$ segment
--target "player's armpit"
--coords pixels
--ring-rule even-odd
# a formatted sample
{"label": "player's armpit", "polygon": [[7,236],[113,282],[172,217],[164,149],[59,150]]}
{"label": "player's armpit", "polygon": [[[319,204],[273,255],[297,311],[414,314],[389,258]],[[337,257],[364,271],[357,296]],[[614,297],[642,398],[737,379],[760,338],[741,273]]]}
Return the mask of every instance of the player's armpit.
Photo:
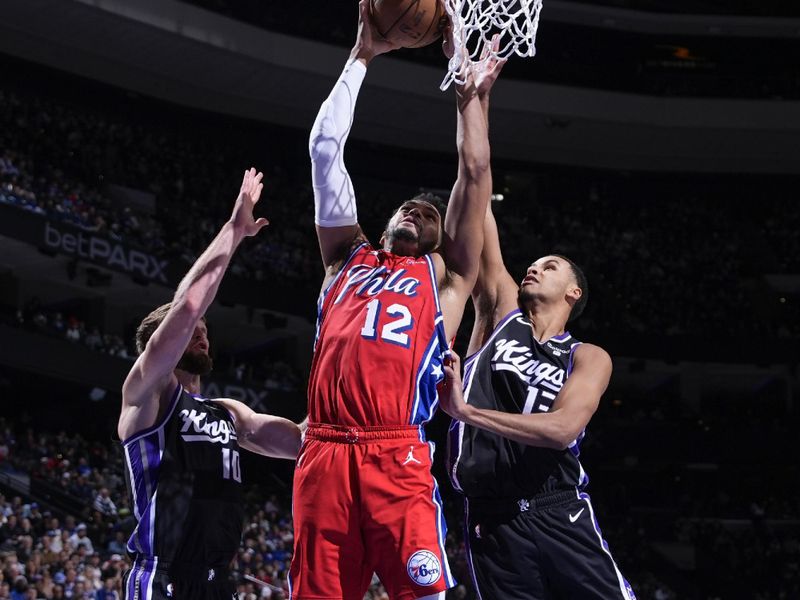
{"label": "player's armpit", "polygon": [[162,417],[176,391],[178,384],[175,374],[171,373],[157,381],[142,376],[141,366],[137,363],[129,374],[123,386],[122,399],[122,407],[118,421],[117,436],[124,441],[138,433],[155,425]]}
{"label": "player's armpit", "polygon": [[338,273],[343,264],[356,246],[367,240],[359,225],[336,227],[324,227],[317,224],[316,228],[323,264],[328,275]]}

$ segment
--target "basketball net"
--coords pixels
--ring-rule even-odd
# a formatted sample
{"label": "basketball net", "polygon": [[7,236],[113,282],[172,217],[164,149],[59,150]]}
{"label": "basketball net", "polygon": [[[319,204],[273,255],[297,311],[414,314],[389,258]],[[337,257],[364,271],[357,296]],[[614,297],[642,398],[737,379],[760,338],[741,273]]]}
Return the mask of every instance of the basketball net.
{"label": "basketball net", "polygon": [[[440,87],[444,92],[454,80],[457,84],[464,84],[464,67],[469,62],[476,63],[479,69],[490,59],[503,59],[515,54],[522,57],[533,57],[535,53],[535,41],[542,4],[542,0],[444,0],[444,5],[452,23],[454,52],[448,66],[448,72]],[[495,51],[491,50],[491,40],[494,34],[500,34],[499,48]]]}

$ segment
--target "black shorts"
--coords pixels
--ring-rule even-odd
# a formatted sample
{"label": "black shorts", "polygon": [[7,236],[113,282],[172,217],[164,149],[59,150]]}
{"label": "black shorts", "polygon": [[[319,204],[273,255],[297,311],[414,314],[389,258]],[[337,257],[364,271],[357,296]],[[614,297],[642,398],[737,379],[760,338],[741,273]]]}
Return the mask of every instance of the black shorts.
{"label": "black shorts", "polygon": [[139,560],[124,574],[122,582],[122,600],[236,600],[238,597],[228,569],[224,567],[210,568],[203,567],[181,568],[166,568],[147,560]]}
{"label": "black shorts", "polygon": [[601,534],[588,494],[570,491],[517,500],[465,500],[465,521],[468,556],[478,598],[484,600],[504,598],[519,600],[573,599],[577,600],[608,599],[635,600],[635,594],[619,570]]}

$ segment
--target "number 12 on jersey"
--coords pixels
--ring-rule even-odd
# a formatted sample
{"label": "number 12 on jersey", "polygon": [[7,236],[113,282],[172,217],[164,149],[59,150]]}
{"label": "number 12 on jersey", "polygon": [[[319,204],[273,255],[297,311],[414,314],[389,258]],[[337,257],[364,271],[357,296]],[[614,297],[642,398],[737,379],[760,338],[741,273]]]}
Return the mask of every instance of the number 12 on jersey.
{"label": "number 12 on jersey", "polygon": [[238,451],[227,448],[222,448],[223,479],[232,479],[237,482],[241,483],[241,476],[240,455]]}
{"label": "number 12 on jersey", "polygon": [[[404,305],[395,303],[389,306],[384,312],[390,317],[397,317],[385,324],[380,330],[380,339],[387,342],[407,348],[411,345],[409,337],[405,332],[413,327],[414,321],[409,309]],[[366,339],[377,340],[377,326],[381,311],[381,302],[377,299],[373,299],[366,306],[366,313],[365,322],[361,330],[361,335]]]}

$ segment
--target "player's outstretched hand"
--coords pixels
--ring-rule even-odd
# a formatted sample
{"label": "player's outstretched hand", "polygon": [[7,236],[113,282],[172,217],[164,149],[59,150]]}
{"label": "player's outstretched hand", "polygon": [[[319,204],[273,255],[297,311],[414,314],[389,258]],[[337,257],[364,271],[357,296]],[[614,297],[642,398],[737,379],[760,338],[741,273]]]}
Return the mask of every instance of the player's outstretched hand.
{"label": "player's outstretched hand", "polygon": [[479,61],[473,63],[474,80],[478,95],[482,98],[488,96],[503,67],[508,59],[500,59],[496,57],[496,53],[499,49],[500,39],[500,34],[495,34],[490,41],[485,42],[481,54]]}
{"label": "player's outstretched hand", "polygon": [[461,372],[461,365],[459,356],[454,352],[449,352],[444,362],[444,371],[445,379],[438,385],[439,400],[441,408],[449,415],[455,419],[462,420],[468,408],[463,398]]}
{"label": "player's outstretched hand", "polygon": [[255,219],[253,213],[255,205],[259,201],[263,186],[263,173],[257,172],[255,167],[245,171],[240,191],[235,203],[230,221],[236,230],[244,236],[254,236],[264,227],[270,223],[265,217]]}
{"label": "player's outstretched hand", "polygon": [[370,0],[360,0],[359,5],[359,13],[358,30],[355,44],[351,53],[351,58],[362,58],[367,62],[371,61],[374,57],[399,48],[399,46],[385,39],[377,30],[371,18],[371,4]]}

